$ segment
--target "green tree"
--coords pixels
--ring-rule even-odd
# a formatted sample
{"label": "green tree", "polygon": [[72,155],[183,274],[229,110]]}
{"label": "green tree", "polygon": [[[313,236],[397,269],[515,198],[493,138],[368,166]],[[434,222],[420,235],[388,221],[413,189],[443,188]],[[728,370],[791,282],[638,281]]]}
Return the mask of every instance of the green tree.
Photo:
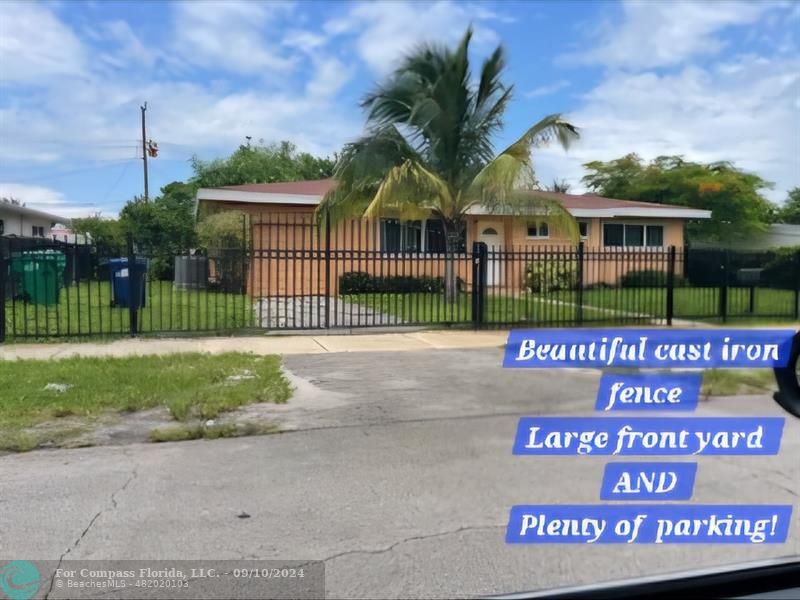
{"label": "green tree", "polygon": [[777,215],[779,222],[793,224],[800,224],[800,187],[795,187],[788,191],[787,198],[783,206],[778,211]]}
{"label": "green tree", "polygon": [[456,300],[456,281],[452,256],[462,243],[466,214],[476,204],[498,214],[522,214],[533,211],[540,211],[561,222],[577,237],[575,222],[559,204],[529,192],[523,194],[518,189],[534,179],[530,147],[554,140],[566,148],[578,135],[577,129],[558,115],[549,116],[532,126],[514,143],[495,156],[493,138],[502,127],[502,118],[512,94],[512,88],[501,81],[506,59],[502,47],[498,47],[483,63],[476,84],[472,80],[468,55],[472,31],[468,30],[455,49],[423,45],[404,59],[397,70],[363,100],[362,107],[367,111],[367,134],[344,148],[335,172],[338,185],[323,200],[318,213],[336,219],[358,215],[370,217],[391,216],[403,219],[438,218],[442,220],[447,242],[446,288],[448,301]]}
{"label": "green tree", "polygon": [[116,219],[104,218],[97,214],[89,217],[72,219],[71,228],[75,233],[86,235],[96,247],[99,255],[103,257],[122,256],[126,251],[125,237]]}
{"label": "green tree", "polygon": [[287,141],[277,144],[241,145],[229,158],[204,161],[195,156],[192,160],[193,176],[190,182],[197,187],[214,187],[241,184],[320,179],[330,177],[334,168],[334,160],[327,158],[320,158],[304,152],[298,152],[295,145]]}
{"label": "green tree", "polygon": [[119,227],[123,235],[131,234],[140,251],[152,257],[151,266],[151,275],[156,278],[171,278],[173,273],[173,264],[174,256],[185,252],[197,244],[194,220],[194,185],[180,182],[172,182],[161,189],[161,194],[146,204],[141,198],[135,198],[127,203],[120,212]]}
{"label": "green tree", "polygon": [[197,226],[198,241],[208,254],[209,259],[216,261],[217,273],[220,279],[220,284],[223,291],[234,293],[242,293],[246,287],[245,282],[246,269],[242,259],[246,257],[246,249],[249,243],[249,230],[246,212],[232,210],[226,210],[205,217]]}
{"label": "green tree", "polygon": [[595,161],[584,164],[588,172],[582,181],[594,192],[607,197],[658,203],[665,203],[712,211],[711,219],[690,222],[687,227],[688,238],[709,241],[741,239],[765,230],[773,218],[775,207],[761,194],[773,185],[756,175],[739,170],[727,161],[707,164],[686,161],[680,156],[663,156],[646,163],[635,153],[607,162]]}

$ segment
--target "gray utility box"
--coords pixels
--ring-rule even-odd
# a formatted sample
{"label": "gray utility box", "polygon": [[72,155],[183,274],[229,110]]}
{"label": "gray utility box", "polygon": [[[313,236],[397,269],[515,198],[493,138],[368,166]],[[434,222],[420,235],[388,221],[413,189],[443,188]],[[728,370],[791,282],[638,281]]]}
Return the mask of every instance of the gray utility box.
{"label": "gray utility box", "polygon": [[760,283],[763,268],[742,268],[737,271],[737,282],[740,284],[752,286]]}
{"label": "gray utility box", "polygon": [[198,289],[206,289],[208,284],[208,259],[204,256],[183,255],[183,256],[175,256],[174,269],[175,274],[174,279],[175,288],[179,290]]}

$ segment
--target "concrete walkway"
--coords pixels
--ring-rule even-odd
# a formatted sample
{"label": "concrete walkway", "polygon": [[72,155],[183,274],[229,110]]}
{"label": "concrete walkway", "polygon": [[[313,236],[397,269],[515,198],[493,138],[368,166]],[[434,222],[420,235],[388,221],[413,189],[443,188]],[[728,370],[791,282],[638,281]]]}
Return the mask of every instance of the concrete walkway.
{"label": "concrete walkway", "polygon": [[0,345],[0,360],[33,359],[55,359],[79,356],[104,357],[118,357],[138,355],[155,355],[186,352],[205,352],[212,353],[235,352],[249,352],[257,354],[309,354],[339,352],[389,351],[409,351],[431,349],[501,348],[506,342],[508,331],[416,331],[403,333],[380,333],[374,334],[269,336],[255,337],[214,337],[171,339],[127,339],[97,343],[9,344]]}

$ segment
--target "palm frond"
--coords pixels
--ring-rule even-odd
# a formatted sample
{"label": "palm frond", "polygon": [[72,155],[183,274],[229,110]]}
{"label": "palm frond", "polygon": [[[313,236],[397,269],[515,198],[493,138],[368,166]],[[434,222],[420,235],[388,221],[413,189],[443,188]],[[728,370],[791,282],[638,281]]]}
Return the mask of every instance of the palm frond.
{"label": "palm frond", "polygon": [[408,159],[421,160],[418,154],[396,127],[391,126],[375,130],[357,140],[346,145],[340,154],[334,174],[337,185],[325,195],[316,211],[318,221],[328,215],[334,223],[342,219],[359,217],[369,205],[388,172],[394,167],[401,165]]}
{"label": "palm frond", "polygon": [[426,168],[421,162],[410,159],[389,170],[363,214],[366,217],[375,217],[388,215],[407,220],[425,219],[433,212],[441,212],[443,207],[452,202],[452,197],[446,182],[439,176]]}
{"label": "palm frond", "polygon": [[555,139],[563,148],[568,149],[572,142],[580,137],[577,127],[562,119],[560,115],[550,115],[535,124],[482,169],[473,180],[469,192],[472,199],[483,203],[504,202],[507,195],[511,194],[521,181],[532,176],[531,148],[545,144]]}

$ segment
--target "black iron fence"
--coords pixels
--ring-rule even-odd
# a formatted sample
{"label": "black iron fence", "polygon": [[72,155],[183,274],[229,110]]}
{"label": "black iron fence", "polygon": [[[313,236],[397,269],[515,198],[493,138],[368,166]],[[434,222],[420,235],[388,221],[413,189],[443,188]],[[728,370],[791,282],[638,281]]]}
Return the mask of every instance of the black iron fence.
{"label": "black iron fence", "polygon": [[302,329],[338,329],[434,325],[471,327],[657,324],[670,325],[682,321],[734,322],[748,319],[800,321],[800,252],[795,250],[754,253],[684,248],[602,249],[580,246],[490,247],[476,242],[466,251],[448,255],[427,232],[388,231],[379,224],[346,225],[335,229],[317,225],[309,215],[253,220],[249,242],[243,246],[192,251],[154,252],[139,246],[131,238],[124,252],[111,253],[93,244],[67,243],[43,239],[0,238],[0,341],[115,335],[257,332]]}

